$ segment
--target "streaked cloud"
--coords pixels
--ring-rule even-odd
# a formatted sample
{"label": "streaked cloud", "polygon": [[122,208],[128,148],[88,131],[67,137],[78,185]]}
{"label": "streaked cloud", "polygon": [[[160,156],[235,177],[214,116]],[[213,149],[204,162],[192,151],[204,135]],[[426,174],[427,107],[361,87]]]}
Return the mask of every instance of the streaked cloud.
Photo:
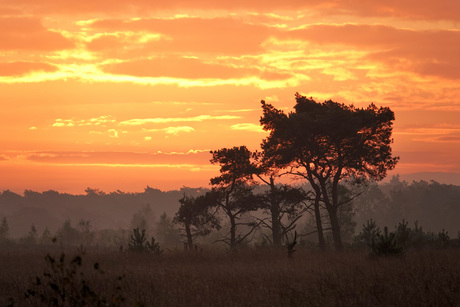
{"label": "streaked cloud", "polygon": [[420,0],[393,1],[384,3],[371,1],[365,2],[358,0],[345,1],[335,0],[329,0],[321,1],[317,0],[302,2],[297,0],[275,1],[264,1],[260,0],[248,1],[214,1],[210,0],[198,1],[187,1],[177,0],[158,2],[148,2],[141,0],[133,0],[128,3],[100,0],[96,3],[90,0],[72,1],[59,1],[47,0],[31,4],[31,0],[6,0],[4,4],[5,9],[24,11],[37,14],[66,14],[72,16],[76,15],[113,14],[131,14],[135,16],[150,15],[163,11],[172,11],[176,10],[183,13],[173,16],[178,19],[184,16],[191,16],[183,12],[204,10],[215,11],[244,12],[260,12],[268,18],[286,20],[281,13],[286,11],[299,12],[313,12],[323,17],[342,16],[359,18],[368,17],[381,17],[402,18],[420,20],[459,20],[460,18],[457,13],[460,9],[460,4],[451,0],[440,0],[436,1]]}
{"label": "streaked cloud", "polygon": [[24,51],[52,51],[66,49],[74,48],[74,43],[69,40],[60,34],[46,29],[38,18],[26,17],[0,17],[0,50],[9,51],[15,50]]}
{"label": "streaked cloud", "polygon": [[86,119],[82,119],[78,120],[74,119],[56,119],[54,123],[53,122],[52,127],[59,127],[90,126],[97,126],[111,123],[115,123],[117,121],[111,116],[99,116],[101,117]]}
{"label": "streaked cloud", "polygon": [[257,124],[247,123],[242,123],[238,124],[235,124],[231,126],[231,129],[236,130],[242,130],[246,131],[257,132],[265,133],[267,132],[263,130],[261,126]]}
{"label": "streaked cloud", "polygon": [[[19,185],[47,182],[53,172],[73,183],[74,173],[86,170],[79,179],[100,176],[102,184],[111,179],[100,168],[116,176],[119,167],[127,174],[143,182],[157,176],[160,183],[171,174],[168,184],[188,178],[207,182],[214,169],[209,168],[209,149],[242,145],[257,148],[263,135],[257,122],[260,115],[260,100],[264,99],[288,113],[292,108],[295,92],[321,100],[326,99],[363,106],[373,103],[390,107],[396,113],[394,150],[401,153],[401,169],[405,171],[423,166],[444,171],[460,169],[460,163],[454,153],[459,151],[460,77],[460,3],[451,0],[386,2],[353,0],[273,1],[143,1],[58,1],[4,0],[0,9],[0,97],[6,107],[2,110],[3,146],[16,152],[0,152],[2,164],[12,171],[8,175],[18,176]],[[17,148],[68,148],[68,152],[46,151],[22,151]],[[34,172],[47,178],[31,178]]]}
{"label": "streaked cloud", "polygon": [[60,164],[105,165],[123,165],[127,166],[132,165],[144,166],[165,165],[171,164],[178,165],[198,165],[200,164],[207,165],[210,158],[209,150],[191,149],[189,151],[183,152],[155,152],[151,153],[145,152],[112,152],[106,151],[102,152],[90,151],[92,152],[81,151],[45,151],[17,152],[0,155],[5,159],[18,159],[42,163]]}
{"label": "streaked cloud", "polygon": [[188,58],[172,56],[163,56],[152,59],[147,59],[131,61],[126,61],[113,64],[104,65],[102,68],[106,73],[126,75],[141,77],[167,77],[193,79],[221,79],[242,78],[256,76],[265,80],[278,80],[289,79],[293,75],[285,73],[266,72],[261,69],[249,67],[235,67],[231,65],[223,65],[214,63],[211,61],[207,62],[196,58]]}
{"label": "streaked cloud", "polygon": [[[194,53],[198,52],[208,54],[244,54],[261,52],[263,50],[260,44],[268,38],[270,34],[269,28],[261,25],[247,24],[236,19],[228,18],[189,18],[171,19],[145,18],[137,20],[130,20],[116,19],[96,21],[90,25],[92,29],[96,29],[99,31],[129,31],[136,32],[140,31],[158,33],[167,39],[147,43],[142,46],[142,53],[149,52],[156,52],[165,53],[169,52],[176,53],[183,51]],[[131,54],[129,46],[122,42],[110,37],[110,41],[100,42],[97,38],[87,45],[90,50],[103,51],[107,52],[120,50],[124,47]],[[220,31],[209,31],[210,28],[218,28]],[[100,38],[106,40],[109,38]],[[199,36],[195,35],[200,32]]]}
{"label": "streaked cloud", "polygon": [[183,133],[187,133],[195,131],[195,129],[189,126],[177,126],[173,127],[169,127],[160,129],[143,129],[142,131],[147,133],[150,132],[164,132],[167,134],[178,135],[176,134]]}
{"label": "streaked cloud", "polygon": [[45,63],[27,62],[13,62],[1,63],[0,61],[0,76],[10,76],[21,75],[33,72],[54,72],[58,70],[56,66]]}
{"label": "streaked cloud", "polygon": [[155,118],[133,119],[122,121],[121,120],[120,125],[133,126],[151,124],[167,123],[176,122],[200,122],[208,120],[226,120],[239,119],[241,116],[227,115],[216,116],[208,115],[197,115],[199,116],[187,117]]}

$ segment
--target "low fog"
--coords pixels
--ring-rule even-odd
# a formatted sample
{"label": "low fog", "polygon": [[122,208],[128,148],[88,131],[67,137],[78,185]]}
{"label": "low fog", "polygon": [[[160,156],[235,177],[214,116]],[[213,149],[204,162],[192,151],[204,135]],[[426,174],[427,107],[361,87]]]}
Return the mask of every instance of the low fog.
{"label": "low fog", "polygon": [[[143,192],[127,193],[121,191],[107,192],[88,188],[84,195],[73,195],[52,191],[38,192],[27,190],[21,195],[8,191],[3,191],[0,195],[0,218],[7,227],[1,237],[14,241],[25,242],[33,237],[36,243],[60,236],[70,244],[98,245],[115,247],[126,246],[130,234],[134,228],[146,229],[147,234],[156,238],[163,246],[171,248],[180,248],[185,241],[183,229],[172,221],[180,206],[179,200],[184,196],[195,197],[204,194],[210,190],[203,188],[184,188],[172,191],[162,191],[147,186]],[[399,176],[394,176],[388,183],[370,182],[354,191],[358,196],[351,202],[343,206],[339,215],[344,242],[349,245],[353,244],[353,239],[371,218],[382,229],[386,226],[393,232],[400,223],[407,222],[410,228],[419,227],[435,236],[444,229],[452,239],[457,237],[459,230],[458,218],[460,214],[460,186],[421,181],[408,182],[400,180]],[[315,246],[316,240],[314,222],[311,214],[306,210],[290,233],[291,237],[296,230],[304,244]],[[258,227],[245,242],[249,245],[263,245],[269,233],[265,227]],[[211,244],[220,239],[228,226],[223,218],[223,229],[219,230],[214,229],[203,243]],[[259,210],[245,214],[245,221],[267,218],[267,213]],[[81,234],[65,238],[63,232],[74,229]],[[329,244],[331,240],[326,224],[325,234]],[[308,208],[309,202],[305,201],[303,205]],[[302,186],[304,190],[308,191],[309,186]]]}

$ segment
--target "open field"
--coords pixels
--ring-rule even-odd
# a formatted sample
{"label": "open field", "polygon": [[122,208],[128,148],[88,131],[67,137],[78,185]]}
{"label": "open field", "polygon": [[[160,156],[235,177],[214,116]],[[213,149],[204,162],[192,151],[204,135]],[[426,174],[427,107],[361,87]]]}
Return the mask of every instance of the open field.
{"label": "open field", "polygon": [[[82,257],[82,266],[77,266],[73,281],[76,286],[83,279],[95,293],[113,303],[116,297],[124,298],[123,306],[313,306],[460,306],[460,249],[413,250],[398,258],[370,258],[366,252],[323,253],[300,250],[295,253],[293,260],[287,257],[285,251],[247,250],[234,253],[205,251],[201,253],[167,252],[160,256],[114,251],[89,249]],[[12,302],[17,306],[44,306],[36,295],[27,301],[24,294],[30,288],[45,293],[51,293],[42,272],[53,270],[45,260],[46,250],[16,248],[10,251],[0,250],[0,307]],[[64,262],[67,268],[75,253],[75,249],[68,249]],[[49,253],[57,260],[62,251],[57,249]],[[36,277],[41,277],[41,286],[32,286]],[[100,264],[101,273],[93,268],[95,262]]]}

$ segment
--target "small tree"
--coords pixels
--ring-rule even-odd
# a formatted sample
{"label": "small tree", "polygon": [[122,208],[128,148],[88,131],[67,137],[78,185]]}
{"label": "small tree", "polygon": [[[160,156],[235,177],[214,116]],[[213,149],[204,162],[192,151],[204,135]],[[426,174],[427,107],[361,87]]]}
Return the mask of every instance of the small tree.
{"label": "small tree", "polygon": [[79,230],[82,243],[86,243],[84,244],[89,245],[93,242],[95,235],[95,231],[94,233],[93,228],[90,221],[88,220],[80,219],[76,227],[78,231]]}
{"label": "small tree", "polygon": [[403,248],[396,243],[396,237],[395,233],[389,232],[388,227],[384,227],[384,234],[379,234],[373,239],[371,244],[372,254],[376,256],[397,256],[402,254]]}
{"label": "small tree", "polygon": [[37,243],[37,240],[38,236],[36,228],[34,224],[32,224],[29,232],[26,236],[21,239],[22,243],[29,245],[32,245]]}
{"label": "small tree", "polygon": [[449,245],[450,239],[450,238],[447,231],[444,230],[446,229],[442,229],[442,231],[438,233],[437,237],[437,241],[440,247],[447,247]]}
{"label": "small tree", "polygon": [[358,235],[353,238],[353,244],[359,246],[372,246],[372,242],[376,240],[376,239],[381,233],[381,229],[377,226],[376,222],[371,219],[364,224],[362,229],[360,233]]}
{"label": "small tree", "polygon": [[156,225],[156,236],[163,246],[172,246],[177,245],[180,241],[180,236],[177,229],[174,226],[172,219],[164,212],[160,217],[160,218]]}
{"label": "small tree", "polygon": [[[242,222],[241,217],[245,214],[258,209],[261,207],[261,198],[253,194],[252,184],[254,183],[252,177],[257,167],[251,163],[252,153],[244,146],[239,147],[225,148],[211,152],[212,156],[211,163],[219,165],[221,175],[211,179],[213,190],[207,194],[206,198],[209,206],[218,208],[228,217],[230,228],[228,235],[222,241],[228,244],[232,249],[236,247],[250,236],[260,223],[251,222]],[[237,228],[244,225],[249,227],[249,230],[244,233],[239,233]]]}
{"label": "small tree", "polygon": [[155,231],[155,226],[154,221],[156,220],[154,211],[152,209],[150,205],[151,204],[145,204],[139,211],[134,214],[131,220],[131,228],[134,229],[134,228],[145,229],[148,235],[152,235]]}
{"label": "small tree", "polygon": [[71,245],[77,245],[81,243],[80,240],[80,232],[74,227],[73,227],[70,219],[66,219],[61,228],[58,229],[56,237],[61,243]]}
{"label": "small tree", "polygon": [[42,234],[39,239],[39,243],[42,244],[48,244],[52,243],[52,236],[50,231],[49,230],[46,226]]}
{"label": "small tree", "polygon": [[128,247],[130,251],[139,252],[153,252],[153,254],[158,255],[162,254],[163,251],[160,248],[160,246],[158,242],[157,243],[153,236],[150,241],[147,241],[146,238],[145,229],[139,230],[139,228],[135,228],[132,233],[130,237],[130,241]]}
{"label": "small tree", "polygon": [[188,196],[184,195],[179,201],[181,205],[173,220],[174,223],[181,225],[184,227],[185,236],[187,240],[187,245],[190,249],[193,245],[194,239],[199,236],[205,236],[209,234],[212,229],[220,229],[221,227],[217,215],[217,211],[207,205],[206,196],[202,195],[197,197]]}
{"label": "small tree", "polygon": [[411,243],[412,235],[412,231],[410,227],[408,226],[408,222],[404,219],[400,222],[396,228],[396,233],[395,231],[396,237],[396,241],[398,245],[405,247]]}
{"label": "small tree", "polygon": [[209,206],[223,212],[224,216],[228,217],[229,227],[229,231],[221,241],[227,244],[231,249],[235,249],[248,239],[254,232],[260,224],[260,222],[256,222],[254,218],[247,218],[247,213],[257,210],[260,206],[261,200],[259,196],[253,194],[252,188],[241,183],[240,185],[234,186],[231,193],[228,193],[225,188],[215,188],[210,192],[206,193],[204,200],[208,203]]}

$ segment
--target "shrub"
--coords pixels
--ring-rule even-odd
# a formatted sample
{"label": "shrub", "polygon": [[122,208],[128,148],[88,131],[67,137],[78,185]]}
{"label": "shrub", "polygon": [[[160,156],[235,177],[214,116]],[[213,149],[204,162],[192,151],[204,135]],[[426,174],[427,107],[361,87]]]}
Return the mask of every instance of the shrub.
{"label": "shrub", "polygon": [[388,227],[384,227],[384,234],[378,234],[376,239],[373,239],[371,244],[372,254],[376,256],[397,256],[402,254],[403,248],[396,243],[396,237],[395,233],[388,232]]}
{"label": "shrub", "polygon": [[160,255],[163,251],[160,248],[159,244],[155,240],[152,236],[150,242],[146,241],[145,229],[141,230],[140,232],[139,228],[135,228],[134,230],[133,228],[133,233],[130,237],[129,248],[130,251],[141,252],[151,252],[156,255]]}
{"label": "shrub", "polygon": [[381,233],[380,229],[376,224],[376,222],[371,219],[370,218],[363,226],[363,228],[359,234],[353,238],[353,245],[356,246],[371,246],[373,241]]}
{"label": "shrub", "polygon": [[412,229],[408,226],[408,222],[404,219],[400,222],[396,228],[395,235],[396,239],[396,243],[401,246],[406,247],[411,242],[412,238]]}
{"label": "shrub", "polygon": [[444,230],[446,229],[442,229],[442,231],[438,233],[437,240],[438,245],[441,247],[445,247],[449,246],[450,238],[447,231]]}
{"label": "shrub", "polygon": [[[25,295],[29,302],[33,305],[35,300],[39,300],[43,305],[50,306],[120,306],[125,300],[121,293],[121,286],[116,286],[116,296],[108,300],[95,290],[83,272],[83,262],[82,255],[73,256],[70,261],[67,261],[65,253],[61,253],[60,257],[54,257],[48,254],[45,258],[48,268],[41,277],[37,276],[29,289],[27,289]],[[94,271],[100,274],[104,273],[96,261],[93,266]],[[123,277],[118,277],[119,282]]]}

